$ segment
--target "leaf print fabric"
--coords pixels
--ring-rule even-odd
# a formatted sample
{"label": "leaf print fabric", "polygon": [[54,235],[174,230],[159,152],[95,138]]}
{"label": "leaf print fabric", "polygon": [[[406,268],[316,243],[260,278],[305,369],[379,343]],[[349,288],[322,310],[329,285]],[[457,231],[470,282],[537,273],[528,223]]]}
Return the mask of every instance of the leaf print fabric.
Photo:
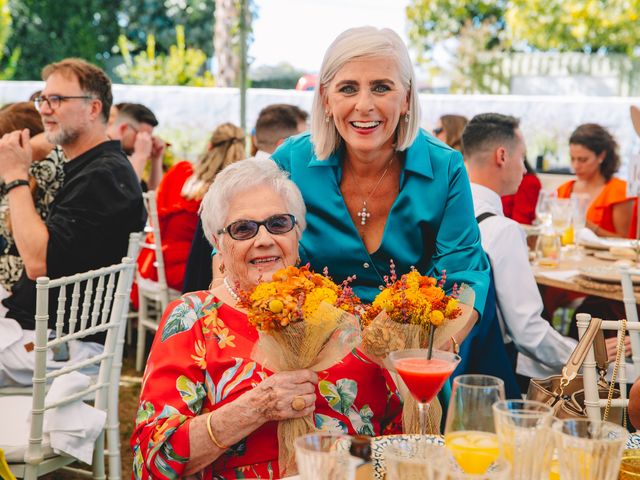
{"label": "leaf print fabric", "polygon": [[[170,305],[164,315],[154,342],[143,379],[141,398],[131,442],[134,452],[132,479],[173,479],[182,477],[190,455],[189,424],[191,419],[231,402],[272,374],[251,359],[251,352],[258,337],[256,330],[248,324],[246,316],[222,303],[209,292],[196,292],[184,296]],[[319,373],[315,420],[318,429],[370,435],[399,432],[401,406],[390,378],[360,352],[354,351],[332,368]],[[278,478],[277,422],[268,422],[241,441],[232,446],[201,474],[203,479],[264,478]]]}

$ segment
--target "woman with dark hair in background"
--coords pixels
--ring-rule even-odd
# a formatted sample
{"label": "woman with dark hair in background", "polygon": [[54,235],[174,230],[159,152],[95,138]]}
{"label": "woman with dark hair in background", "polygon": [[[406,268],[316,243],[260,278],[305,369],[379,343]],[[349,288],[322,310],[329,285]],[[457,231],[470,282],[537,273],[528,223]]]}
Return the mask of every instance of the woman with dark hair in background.
{"label": "woman with dark hair in background", "polygon": [[462,151],[461,142],[462,133],[469,120],[464,116],[451,114],[447,114],[440,117],[432,133],[439,139],[455,150]]}
{"label": "woman with dark hair in background", "polygon": [[504,215],[522,224],[531,225],[536,217],[535,209],[541,187],[541,183],[528,161],[526,158],[524,163],[526,170],[516,194],[503,196],[502,201]]}
{"label": "woman with dark hair in background", "polygon": [[620,165],[617,142],[608,130],[597,124],[582,124],[571,135],[569,141],[571,164],[577,178],[561,185],[557,191],[559,198],[569,198],[572,193],[587,194],[590,199],[586,216],[587,226],[599,236],[635,238],[634,199],[626,196],[626,181],[612,177]]}

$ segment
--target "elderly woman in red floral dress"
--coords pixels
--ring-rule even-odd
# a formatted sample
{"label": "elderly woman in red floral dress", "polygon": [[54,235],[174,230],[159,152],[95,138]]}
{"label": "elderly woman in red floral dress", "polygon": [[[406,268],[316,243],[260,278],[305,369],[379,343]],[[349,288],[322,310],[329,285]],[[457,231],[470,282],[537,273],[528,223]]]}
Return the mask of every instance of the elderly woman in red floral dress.
{"label": "elderly woman in red floral dress", "polygon": [[317,373],[303,370],[273,374],[252,360],[250,354],[259,334],[248,322],[246,312],[239,307],[235,284],[247,291],[280,269],[295,263],[298,257],[298,242],[305,225],[305,207],[298,189],[274,163],[257,160],[246,160],[226,168],[216,179],[203,201],[201,213],[205,233],[218,250],[225,274],[224,282],[212,290],[187,294],[170,305],[164,315],[153,344],[145,371],[136,425],[131,441],[134,452],[133,478],[169,479],[197,474],[203,479],[256,478],[279,478],[277,421],[313,414],[317,428],[354,434],[377,435],[395,430],[399,424],[400,404],[395,387],[384,371],[355,349],[331,369]]}

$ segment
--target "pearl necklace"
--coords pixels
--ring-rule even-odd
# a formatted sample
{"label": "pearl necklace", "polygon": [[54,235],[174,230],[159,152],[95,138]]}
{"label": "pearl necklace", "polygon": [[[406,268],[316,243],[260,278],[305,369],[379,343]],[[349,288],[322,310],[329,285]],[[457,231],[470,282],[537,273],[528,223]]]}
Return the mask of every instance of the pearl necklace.
{"label": "pearl necklace", "polygon": [[228,292],[235,302],[239,302],[240,301],[240,297],[235,291],[231,285],[228,279],[228,277],[225,277],[223,282]]}

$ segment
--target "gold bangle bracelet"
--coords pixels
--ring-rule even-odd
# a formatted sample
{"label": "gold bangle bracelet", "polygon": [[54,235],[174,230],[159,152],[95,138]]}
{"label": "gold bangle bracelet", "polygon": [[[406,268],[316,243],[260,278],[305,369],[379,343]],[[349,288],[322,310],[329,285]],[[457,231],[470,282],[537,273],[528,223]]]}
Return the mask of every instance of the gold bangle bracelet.
{"label": "gold bangle bracelet", "polygon": [[225,446],[218,441],[214,435],[212,431],[211,420],[211,416],[212,416],[214,412],[213,411],[208,414],[206,419],[207,427],[207,431],[209,436],[211,440],[215,445],[217,447],[222,450],[226,450],[230,447]]}

